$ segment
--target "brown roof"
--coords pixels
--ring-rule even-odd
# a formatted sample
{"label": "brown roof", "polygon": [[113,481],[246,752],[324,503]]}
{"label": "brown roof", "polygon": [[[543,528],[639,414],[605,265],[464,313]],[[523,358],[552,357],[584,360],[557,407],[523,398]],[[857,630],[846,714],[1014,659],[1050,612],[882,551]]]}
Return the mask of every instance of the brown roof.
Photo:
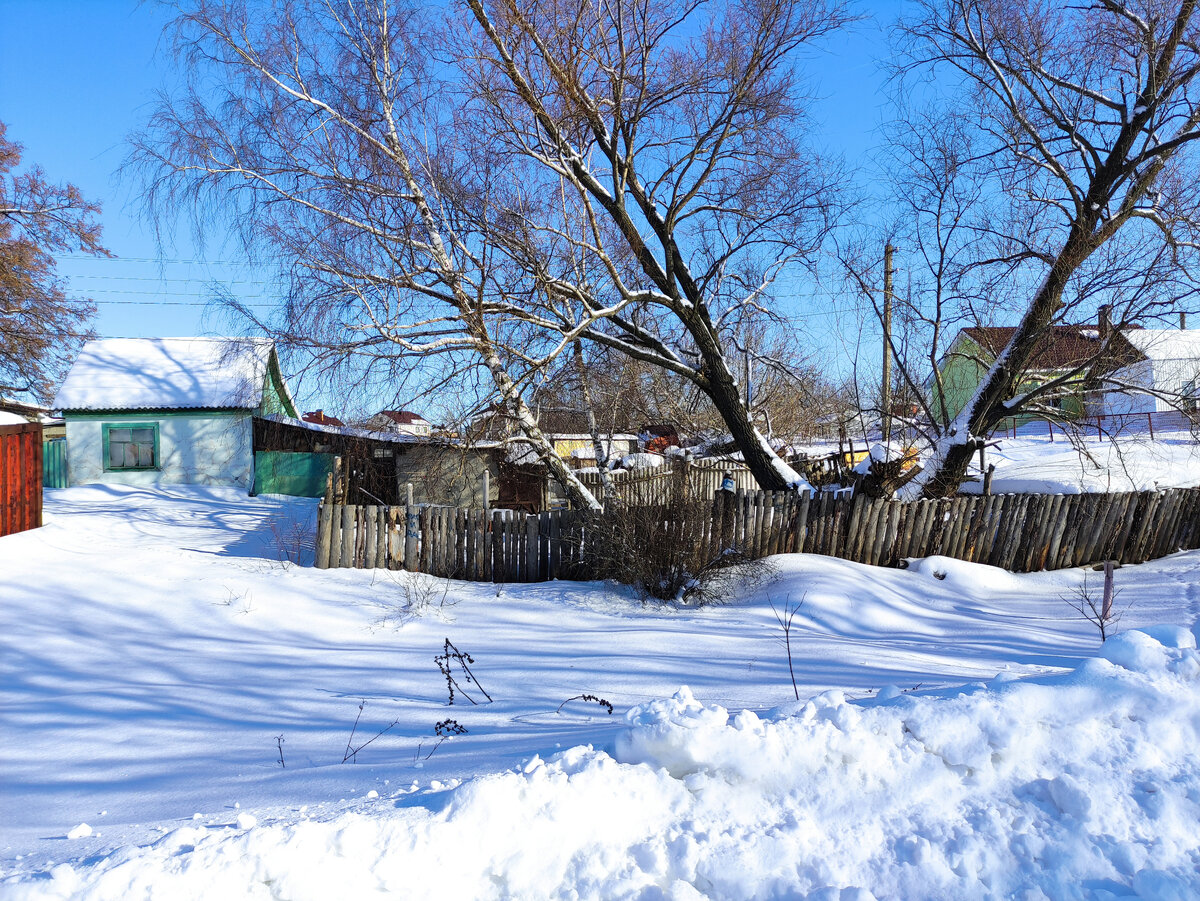
{"label": "brown roof", "polygon": [[408,411],[383,410],[377,415],[385,417],[398,424],[405,425],[410,425],[418,423],[425,424],[426,420],[418,414]]}
{"label": "brown roof", "polygon": [[[1101,345],[1099,327],[1090,325],[1057,325],[1051,327],[1038,341],[1028,367],[1031,370],[1065,370],[1087,365],[1100,353]],[[962,330],[964,334],[994,358],[1004,349],[1016,331],[1016,327],[971,327]],[[1117,330],[1105,354],[1104,365],[1113,368],[1128,365],[1145,357]]]}
{"label": "brown roof", "polygon": [[304,413],[302,417],[303,421],[319,425],[340,426],[344,424],[341,420],[335,417],[325,414],[323,410],[319,410]]}

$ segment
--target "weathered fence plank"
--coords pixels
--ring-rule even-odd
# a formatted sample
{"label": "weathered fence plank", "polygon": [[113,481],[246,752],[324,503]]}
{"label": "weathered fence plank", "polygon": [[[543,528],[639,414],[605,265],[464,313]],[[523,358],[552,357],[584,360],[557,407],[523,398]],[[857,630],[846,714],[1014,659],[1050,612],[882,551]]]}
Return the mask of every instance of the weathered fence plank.
{"label": "weathered fence plank", "polygon": [[[1200,545],[1200,488],[1095,495],[978,495],[910,502],[865,497],[843,498],[828,492],[794,494],[781,492],[719,491],[699,523],[667,504],[655,504],[671,542],[692,541],[714,557],[732,548],[752,558],[791,552],[824,554],[875,565],[894,565],[904,559],[938,554],[1023,572],[1083,565],[1108,560],[1138,562]],[[502,582],[604,577],[596,568],[605,557],[593,548],[605,530],[595,533],[592,517],[568,510],[534,514],[508,510],[486,510],[427,506],[407,507],[353,506],[326,499],[318,507],[314,565],[319,568],[357,567],[401,569],[447,577]]]}

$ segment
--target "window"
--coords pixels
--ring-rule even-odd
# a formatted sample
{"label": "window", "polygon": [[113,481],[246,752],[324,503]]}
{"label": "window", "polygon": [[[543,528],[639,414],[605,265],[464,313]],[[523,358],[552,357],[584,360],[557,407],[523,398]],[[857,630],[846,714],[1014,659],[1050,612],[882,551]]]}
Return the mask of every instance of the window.
{"label": "window", "polygon": [[104,467],[105,471],[120,470],[153,470],[159,468],[159,432],[157,424],[133,424],[127,425],[105,424],[103,428],[104,458]]}

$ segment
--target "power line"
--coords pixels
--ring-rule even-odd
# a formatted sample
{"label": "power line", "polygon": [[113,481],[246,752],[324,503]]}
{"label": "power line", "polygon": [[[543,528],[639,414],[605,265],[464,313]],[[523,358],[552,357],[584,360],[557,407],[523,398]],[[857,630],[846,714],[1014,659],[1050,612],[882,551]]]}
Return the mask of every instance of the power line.
{"label": "power line", "polygon": [[234,284],[271,284],[266,280],[256,280],[239,279],[235,280],[215,279],[204,279],[199,277],[177,278],[164,278],[144,276],[115,276],[80,274],[71,274],[66,277],[73,279],[110,280],[127,281],[149,281],[162,283],[171,282],[186,282],[209,281],[227,285]]}
{"label": "power line", "polygon": [[[200,296],[206,293],[202,290],[192,291],[164,291],[121,289],[98,289],[78,288],[79,293],[100,294],[108,294],[154,296],[187,296],[191,297]],[[264,293],[240,295],[238,296],[249,298],[262,298],[272,296]]]}
{"label": "power line", "polygon": [[[210,307],[222,305],[220,301],[197,302],[175,301],[156,301],[150,300],[138,301],[116,300],[97,300],[92,302],[97,306],[129,305],[146,306],[169,306],[192,307]],[[257,309],[276,309],[279,305],[273,304],[238,304],[243,307]]]}
{"label": "power line", "polygon": [[85,260],[95,262],[118,263],[145,263],[181,265],[217,265],[238,266],[250,268],[257,268],[262,264],[255,264],[244,261],[220,260],[206,260],[159,258],[121,257],[123,256],[106,257],[76,252],[56,254],[56,258]]}

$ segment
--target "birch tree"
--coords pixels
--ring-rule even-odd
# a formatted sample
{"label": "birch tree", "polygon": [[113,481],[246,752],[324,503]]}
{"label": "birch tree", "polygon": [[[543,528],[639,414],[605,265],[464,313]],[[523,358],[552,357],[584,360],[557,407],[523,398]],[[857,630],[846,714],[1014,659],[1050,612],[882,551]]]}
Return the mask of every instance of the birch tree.
{"label": "birch tree", "polygon": [[[386,360],[394,371],[440,360],[434,383],[465,369],[482,368],[505,410],[577,508],[598,508],[597,501],[556,454],[522,395],[528,379],[564,345],[530,325],[524,303],[529,287],[489,233],[506,227],[494,220],[505,205],[491,200],[491,192],[510,190],[499,167],[486,159],[465,160],[448,100],[453,86],[437,73],[428,53],[438,33],[421,14],[382,2],[225,3],[201,0],[180,9],[173,27],[174,51],[190,78],[181,93],[165,98],[135,141],[134,163],[146,175],[148,204],[169,217],[186,204],[203,217],[220,216],[238,228],[249,249],[278,260],[286,275],[287,297],[276,319],[260,324],[286,340],[336,362]],[[586,315],[575,329],[590,325]]]}
{"label": "birch tree", "polygon": [[974,117],[971,135],[980,171],[987,171],[986,194],[1002,213],[979,221],[978,263],[992,268],[995,296],[1020,298],[1013,308],[1019,322],[1009,343],[991,363],[974,396],[936,438],[933,455],[919,479],[926,497],[952,494],[963,481],[972,452],[1003,420],[1061,389],[1061,379],[1052,379],[1031,392],[1019,393],[1020,380],[1052,325],[1069,309],[1093,309],[1097,303],[1125,304],[1114,325],[1163,312],[1197,289],[1189,270],[1194,267],[1200,199],[1196,186],[1195,142],[1200,136],[1200,52],[1194,0],[1093,0],[1075,6],[1023,0],[929,0],[902,26],[907,72],[934,72],[940,91],[958,91],[960,113]]}
{"label": "birch tree", "polygon": [[750,321],[772,317],[772,284],[811,262],[836,213],[837,172],[804,148],[803,89],[796,69],[802,49],[846,21],[836,0],[647,0],[618,4],[465,1],[438,14],[401,9],[385,0],[301,0],[252,4],[197,0],[178,9],[174,46],[191,77],[187,90],[166,100],[137,141],[136,161],[149,173],[149,196],[158,209],[228,210],[248,241],[289,262],[289,300],[282,319],[290,337],[331,357],[386,358],[399,368],[440,355],[454,372],[482,365],[508,413],[578,505],[595,503],[553,452],[524,399],[532,380],[583,339],[677,374],[712,399],[763,487],[784,488],[794,476],[752,423],[728,353]]}
{"label": "birch tree", "polygon": [[652,0],[613,4],[563,0],[544,2],[465,0],[479,31],[455,58],[467,76],[470,115],[485,143],[524,166],[522,201],[542,194],[541,215],[513,214],[524,225],[510,251],[536,282],[549,321],[567,335],[584,316],[593,320],[580,334],[687,381],[706,396],[723,420],[761,487],[782,490],[796,479],[755,425],[731,356],[748,328],[773,315],[773,284],[811,263],[836,218],[838,171],[805,145],[803,89],[796,67],[798,53],[847,21],[839,4],[820,0],[761,0],[705,3]]}

